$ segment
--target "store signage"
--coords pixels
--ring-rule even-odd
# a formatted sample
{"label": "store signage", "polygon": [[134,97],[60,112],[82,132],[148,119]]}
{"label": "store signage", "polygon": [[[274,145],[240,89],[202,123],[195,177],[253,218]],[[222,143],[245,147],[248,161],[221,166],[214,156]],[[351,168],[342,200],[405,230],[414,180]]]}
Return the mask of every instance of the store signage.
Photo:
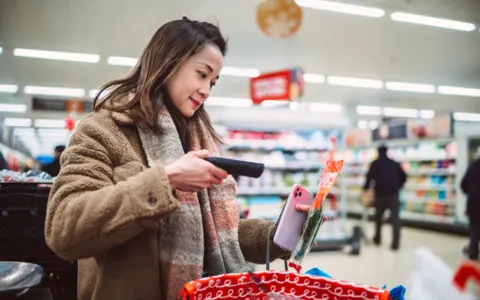
{"label": "store signage", "polygon": [[303,95],[304,84],[303,77],[303,71],[298,68],[294,68],[262,74],[260,76],[250,79],[250,96],[254,104],[259,104],[266,100],[280,100],[287,101],[299,98]]}
{"label": "store signage", "polygon": [[407,132],[408,138],[412,139],[435,138],[444,138],[453,136],[453,123],[454,121],[451,114],[440,116],[433,118],[429,120],[409,120],[407,123]]}
{"label": "store signage", "polygon": [[405,123],[400,123],[397,122],[393,123],[386,123],[380,124],[378,128],[374,130],[373,131],[373,139],[374,141],[383,140],[387,140],[407,138],[407,124]]}
{"label": "store signage", "polygon": [[49,111],[68,112],[74,112],[78,113],[87,112],[91,112],[93,108],[93,102],[87,101],[80,99],[75,99],[63,100],[59,99],[37,98],[33,98],[33,110]]}

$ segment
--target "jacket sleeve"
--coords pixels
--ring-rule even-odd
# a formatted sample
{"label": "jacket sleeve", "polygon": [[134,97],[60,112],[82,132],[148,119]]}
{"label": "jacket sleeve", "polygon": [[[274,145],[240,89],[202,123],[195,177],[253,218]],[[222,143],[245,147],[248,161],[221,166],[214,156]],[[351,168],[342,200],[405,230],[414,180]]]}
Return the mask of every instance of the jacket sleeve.
{"label": "jacket sleeve", "polygon": [[403,169],[401,165],[397,163],[399,171],[399,178],[400,184],[399,188],[401,189],[405,184],[407,179],[407,175],[405,171]]}
{"label": "jacket sleeve", "polygon": [[45,229],[46,242],[51,249],[61,257],[67,260],[75,260],[95,256],[127,241],[140,233],[147,228],[154,229],[157,225],[160,217],[173,211],[179,207],[179,203],[173,196],[164,168],[160,165],[146,169],[138,174],[116,184],[113,181],[113,157],[117,157],[113,151],[125,151],[125,149],[113,149],[114,135],[104,128],[103,124],[98,124],[89,120],[84,120],[71,138],[68,148],[62,153],[60,174],[53,183],[48,202]]}
{"label": "jacket sleeve", "polygon": [[367,173],[365,183],[363,189],[366,190],[370,187],[371,183],[375,178],[376,163],[374,160],[371,164]]}
{"label": "jacket sleeve", "polygon": [[291,253],[288,252],[275,245],[271,239],[271,233],[274,226],[274,222],[258,219],[240,219],[238,231],[239,241],[242,252],[246,260],[253,263],[262,264],[266,264],[266,259],[267,239],[270,239],[270,255],[271,261],[283,257],[288,257]]}

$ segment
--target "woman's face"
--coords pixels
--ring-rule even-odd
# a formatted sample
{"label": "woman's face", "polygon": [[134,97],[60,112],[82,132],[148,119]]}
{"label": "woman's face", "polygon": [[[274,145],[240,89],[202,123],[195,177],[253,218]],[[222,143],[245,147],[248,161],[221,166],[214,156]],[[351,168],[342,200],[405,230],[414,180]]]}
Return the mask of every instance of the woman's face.
{"label": "woman's face", "polygon": [[167,91],[175,107],[182,113],[184,117],[188,118],[192,117],[197,109],[206,101],[210,94],[211,89],[215,84],[219,77],[220,72],[223,66],[223,57],[221,51],[215,45],[206,45],[201,51],[190,57],[180,66],[167,83]]}

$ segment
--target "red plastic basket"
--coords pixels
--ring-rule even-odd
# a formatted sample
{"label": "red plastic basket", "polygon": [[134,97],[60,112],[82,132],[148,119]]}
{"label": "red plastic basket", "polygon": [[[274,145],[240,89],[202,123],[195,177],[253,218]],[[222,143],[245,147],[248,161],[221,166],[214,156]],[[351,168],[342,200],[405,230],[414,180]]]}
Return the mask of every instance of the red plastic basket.
{"label": "red plastic basket", "polygon": [[235,299],[243,299],[247,300],[262,299],[298,299],[323,300],[389,300],[389,293],[387,290],[340,280],[335,280],[326,278],[290,272],[268,271],[263,272],[256,272],[236,274],[228,274],[204,278],[184,284],[183,297],[184,300],[195,300],[218,299],[226,300]]}

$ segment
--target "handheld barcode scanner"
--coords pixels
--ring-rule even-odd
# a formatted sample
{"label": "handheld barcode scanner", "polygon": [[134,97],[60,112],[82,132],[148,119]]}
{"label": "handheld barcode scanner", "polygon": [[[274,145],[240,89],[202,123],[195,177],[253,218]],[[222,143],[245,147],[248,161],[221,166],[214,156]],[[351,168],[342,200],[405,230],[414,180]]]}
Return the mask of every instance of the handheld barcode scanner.
{"label": "handheld barcode scanner", "polygon": [[238,160],[229,159],[217,157],[209,157],[204,159],[205,160],[226,171],[228,174],[233,175],[243,176],[255,178],[259,178],[263,173],[265,168],[264,164],[244,161]]}

